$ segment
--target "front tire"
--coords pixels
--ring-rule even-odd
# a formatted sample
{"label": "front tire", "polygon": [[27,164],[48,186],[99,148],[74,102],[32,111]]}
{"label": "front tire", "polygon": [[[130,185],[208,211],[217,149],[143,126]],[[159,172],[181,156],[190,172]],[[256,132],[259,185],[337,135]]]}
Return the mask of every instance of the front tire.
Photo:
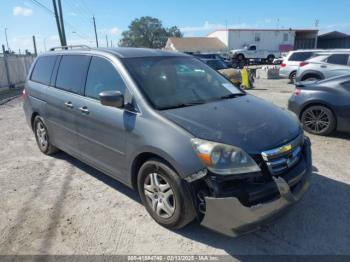
{"label": "front tire", "polygon": [[323,136],[331,134],[335,129],[336,127],[336,121],[333,113],[331,110],[324,106],[312,106],[304,110],[301,117],[301,121],[305,130],[310,133],[318,135],[323,135]]}
{"label": "front tire", "polygon": [[188,191],[183,184],[183,182],[171,167],[163,161],[159,159],[151,159],[143,164],[140,169],[138,175],[138,190],[143,204],[148,212],[155,221],[166,228],[173,229],[178,229],[183,227],[194,219],[196,213],[193,206],[191,197]]}
{"label": "front tire", "polygon": [[43,119],[39,115],[34,118],[33,125],[33,129],[35,136],[37,144],[41,152],[47,155],[53,154],[54,153],[58,151],[58,149],[51,144],[50,141],[48,132],[45,124]]}

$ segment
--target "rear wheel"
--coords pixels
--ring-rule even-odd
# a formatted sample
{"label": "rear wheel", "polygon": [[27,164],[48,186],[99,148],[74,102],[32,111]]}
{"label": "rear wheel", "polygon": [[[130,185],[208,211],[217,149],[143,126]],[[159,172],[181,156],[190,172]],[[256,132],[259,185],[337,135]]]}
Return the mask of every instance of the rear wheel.
{"label": "rear wheel", "polygon": [[245,60],[245,58],[243,54],[238,54],[237,56],[237,60],[241,62]]}
{"label": "rear wheel", "polygon": [[193,220],[195,216],[195,212],[189,192],[184,187],[181,182],[182,182],[178,175],[166,163],[159,159],[153,159],[146,162],[140,168],[138,176],[138,188],[141,199],[146,209],[155,221],[166,228],[175,229],[181,228]]}
{"label": "rear wheel", "polygon": [[58,151],[58,149],[51,144],[50,141],[48,132],[43,120],[41,116],[36,116],[33,123],[33,127],[35,136],[37,143],[38,146],[41,152],[48,155],[52,154]]}
{"label": "rear wheel", "polygon": [[301,121],[305,130],[310,133],[320,135],[328,135],[334,131],[336,127],[336,121],[334,115],[331,110],[326,107],[322,106],[312,106],[308,108],[302,113],[301,120]]}
{"label": "rear wheel", "polygon": [[311,81],[309,82],[321,80],[321,77],[317,75],[307,75],[303,77],[302,80],[303,81]]}
{"label": "rear wheel", "polygon": [[291,73],[289,77],[290,82],[294,84],[295,84],[296,72],[295,71]]}

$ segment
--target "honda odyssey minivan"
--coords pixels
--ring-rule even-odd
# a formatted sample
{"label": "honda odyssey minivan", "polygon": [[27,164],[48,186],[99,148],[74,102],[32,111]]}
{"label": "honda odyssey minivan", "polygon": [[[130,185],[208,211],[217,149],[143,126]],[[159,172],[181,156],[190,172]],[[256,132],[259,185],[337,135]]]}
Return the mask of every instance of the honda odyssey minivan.
{"label": "honda odyssey minivan", "polygon": [[252,95],[234,86],[225,78],[200,60],[185,54],[137,48],[94,49],[86,47],[53,49],[37,58],[30,71],[24,90],[24,109],[27,121],[34,133],[39,149],[46,155],[62,150],[138,191],[142,202],[152,218],[162,226],[173,229],[181,228],[196,218],[205,227],[230,236],[235,236],[255,229],[278,215],[302,197],[309,187],[312,168],[310,142],[304,134],[297,118],[291,113]]}

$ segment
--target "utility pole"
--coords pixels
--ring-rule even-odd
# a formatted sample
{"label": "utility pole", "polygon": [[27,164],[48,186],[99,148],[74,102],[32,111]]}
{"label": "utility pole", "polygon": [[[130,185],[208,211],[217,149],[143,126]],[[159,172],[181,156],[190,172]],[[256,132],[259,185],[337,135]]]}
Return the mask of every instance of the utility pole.
{"label": "utility pole", "polygon": [[57,0],[58,2],[59,11],[60,19],[61,30],[63,42],[63,46],[67,46],[66,36],[65,31],[64,25],[63,14],[62,9],[61,0]]}
{"label": "utility pole", "polygon": [[109,46],[107,33],[106,35],[106,44],[108,48]]}
{"label": "utility pole", "polygon": [[54,9],[55,16],[57,28],[60,40],[61,46],[65,45],[64,44],[62,36],[61,28],[59,19],[58,14],[56,2],[55,0],[52,0]]}
{"label": "utility pole", "polygon": [[35,56],[37,56],[37,52],[36,41],[34,34],[32,38],[33,38],[33,40],[34,52]]}
{"label": "utility pole", "polygon": [[113,45],[112,40],[110,40],[110,46],[112,49]]}
{"label": "utility pole", "polygon": [[9,45],[8,42],[7,32],[8,28],[5,28],[5,35],[7,47],[7,50],[10,51]]}
{"label": "utility pole", "polygon": [[96,25],[95,18],[93,15],[93,22],[95,34],[96,45],[97,49],[99,47],[97,34]]}

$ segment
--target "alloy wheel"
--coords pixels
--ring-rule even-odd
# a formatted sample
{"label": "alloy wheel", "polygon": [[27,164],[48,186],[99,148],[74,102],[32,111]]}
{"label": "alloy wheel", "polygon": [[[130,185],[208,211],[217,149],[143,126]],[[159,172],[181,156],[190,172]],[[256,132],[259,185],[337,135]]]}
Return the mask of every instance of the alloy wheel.
{"label": "alloy wheel", "polygon": [[165,177],[160,174],[156,173],[151,173],[147,175],[147,176],[144,182],[144,191],[146,198],[147,202],[151,208],[154,213],[163,218],[170,218],[174,214],[175,210],[175,199],[173,190],[168,182]]}
{"label": "alloy wheel", "polygon": [[39,145],[42,150],[46,150],[47,146],[48,146],[48,142],[47,133],[45,128],[42,122],[39,121],[36,126],[36,133]]}
{"label": "alloy wheel", "polygon": [[306,111],[304,115],[303,124],[309,129],[316,133],[321,133],[328,129],[330,125],[330,118],[326,112],[320,108],[316,108],[318,109],[311,109]]}

